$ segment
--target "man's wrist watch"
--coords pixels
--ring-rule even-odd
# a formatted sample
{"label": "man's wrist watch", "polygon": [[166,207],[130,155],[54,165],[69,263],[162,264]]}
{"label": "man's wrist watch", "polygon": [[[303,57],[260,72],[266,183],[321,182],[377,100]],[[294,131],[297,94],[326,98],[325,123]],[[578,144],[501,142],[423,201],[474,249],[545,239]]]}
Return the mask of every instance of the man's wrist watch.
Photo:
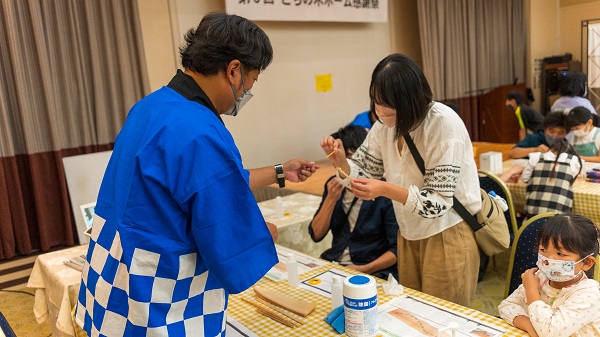
{"label": "man's wrist watch", "polygon": [[274,166],[276,173],[277,181],[279,185],[280,188],[284,188],[285,186],[285,179],[284,172],[282,164],[278,164]]}

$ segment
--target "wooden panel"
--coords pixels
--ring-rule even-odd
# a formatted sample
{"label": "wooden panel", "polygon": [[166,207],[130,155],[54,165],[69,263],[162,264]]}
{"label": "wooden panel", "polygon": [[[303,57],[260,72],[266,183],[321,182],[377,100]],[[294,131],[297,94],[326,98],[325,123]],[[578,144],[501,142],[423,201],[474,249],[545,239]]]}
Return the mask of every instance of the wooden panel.
{"label": "wooden panel", "polygon": [[524,97],[526,91],[524,83],[513,85],[508,85],[499,87],[479,96],[478,102],[479,110],[479,120],[480,124],[479,131],[479,140],[483,142],[508,143],[516,143],[519,139],[518,133],[519,127],[518,121],[514,112],[506,108],[505,103],[507,93],[513,90],[523,91]]}

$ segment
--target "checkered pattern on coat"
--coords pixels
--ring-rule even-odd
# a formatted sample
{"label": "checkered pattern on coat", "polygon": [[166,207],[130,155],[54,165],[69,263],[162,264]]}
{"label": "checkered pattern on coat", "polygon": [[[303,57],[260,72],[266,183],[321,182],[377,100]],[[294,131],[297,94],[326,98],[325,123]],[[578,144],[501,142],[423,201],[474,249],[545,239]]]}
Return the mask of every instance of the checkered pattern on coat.
{"label": "checkered pattern on coat", "polygon": [[225,312],[228,294],[210,277],[207,269],[198,267],[196,253],[177,256],[179,261],[174,261],[171,256],[136,248],[131,257],[123,253],[119,232],[108,226],[102,218],[96,214],[94,218],[93,230],[86,264],[83,270],[79,298],[76,308],[75,320],[91,336],[225,336]]}
{"label": "checkered pattern on coat", "polygon": [[[525,210],[528,214],[533,215],[554,211],[571,211],[573,206],[573,194],[570,182],[573,180],[574,176],[570,169],[570,162],[575,157],[568,155],[566,162],[557,162],[541,159],[534,168],[529,182],[527,186],[527,198]],[[554,167],[555,177],[551,178],[551,173]]]}

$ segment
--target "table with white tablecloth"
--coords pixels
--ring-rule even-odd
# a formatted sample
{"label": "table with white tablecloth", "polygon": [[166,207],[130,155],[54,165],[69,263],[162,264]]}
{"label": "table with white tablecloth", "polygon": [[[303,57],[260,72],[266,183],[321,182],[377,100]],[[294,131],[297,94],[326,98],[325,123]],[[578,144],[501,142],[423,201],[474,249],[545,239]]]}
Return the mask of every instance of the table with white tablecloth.
{"label": "table with white tablecloth", "polygon": [[308,232],[308,227],[321,201],[321,197],[314,195],[300,192],[281,197],[282,202],[283,216],[281,217],[277,215],[277,202],[275,198],[257,203],[266,221],[275,224],[278,229],[279,237],[275,243],[304,253],[314,257],[319,257],[322,252],[331,247],[332,238],[331,231],[326,235],[323,240],[317,243],[313,242]]}

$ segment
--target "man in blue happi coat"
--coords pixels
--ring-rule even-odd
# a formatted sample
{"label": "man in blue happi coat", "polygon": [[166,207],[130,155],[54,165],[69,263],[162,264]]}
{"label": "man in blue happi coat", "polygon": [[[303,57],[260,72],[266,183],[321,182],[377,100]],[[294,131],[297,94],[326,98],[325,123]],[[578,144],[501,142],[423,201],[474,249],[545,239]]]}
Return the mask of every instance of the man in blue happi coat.
{"label": "man in blue happi coat", "polygon": [[239,16],[212,12],[203,18],[198,27],[185,34],[185,44],[180,51],[184,71],[178,71],[168,85],[152,93],[135,104],[118,136],[99,192],[86,263],[83,271],[75,317],[77,322],[91,336],[225,336],[226,309],[229,293],[239,293],[254,284],[278,261],[274,245],[277,234],[276,226],[265,222],[250,189],[278,182],[282,188],[286,181],[305,181],[319,166],[297,158],[282,164],[246,171],[233,138],[221,119],[221,115],[236,115],[252,95],[250,91],[259,75],[272,61],[272,47],[266,34],[256,24]]}

